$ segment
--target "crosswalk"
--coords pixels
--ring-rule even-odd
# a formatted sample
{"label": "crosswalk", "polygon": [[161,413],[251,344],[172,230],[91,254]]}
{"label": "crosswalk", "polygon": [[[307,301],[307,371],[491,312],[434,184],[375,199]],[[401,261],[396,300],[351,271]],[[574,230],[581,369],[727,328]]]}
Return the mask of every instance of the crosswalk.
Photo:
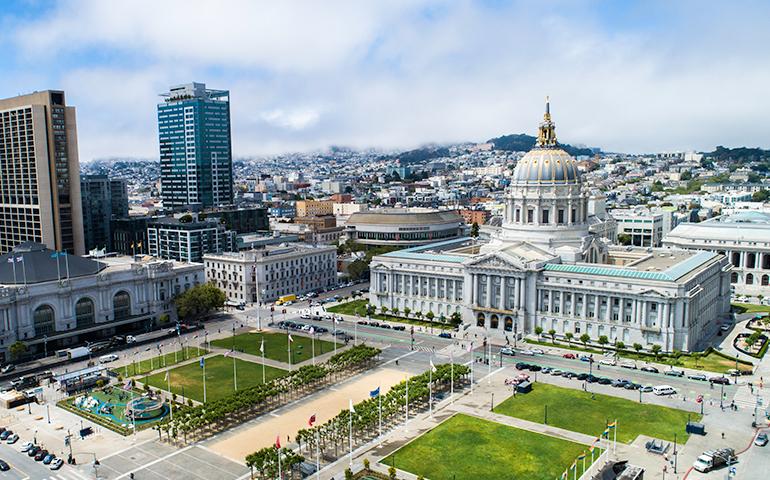
{"label": "crosswalk", "polygon": [[50,477],[43,477],[48,480],[87,480],[91,478],[91,476],[77,469],[72,468],[62,467],[62,470],[56,471],[52,471]]}

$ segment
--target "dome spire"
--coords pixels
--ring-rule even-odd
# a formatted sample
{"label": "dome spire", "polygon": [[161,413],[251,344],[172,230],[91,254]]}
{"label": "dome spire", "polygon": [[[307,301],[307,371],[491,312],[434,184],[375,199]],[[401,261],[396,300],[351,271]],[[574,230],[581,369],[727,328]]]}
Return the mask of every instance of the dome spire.
{"label": "dome spire", "polygon": [[536,143],[536,146],[541,147],[553,147],[557,146],[557,141],[555,131],[555,126],[551,119],[550,110],[550,101],[548,95],[546,98],[546,105],[543,120],[539,127],[538,135]]}

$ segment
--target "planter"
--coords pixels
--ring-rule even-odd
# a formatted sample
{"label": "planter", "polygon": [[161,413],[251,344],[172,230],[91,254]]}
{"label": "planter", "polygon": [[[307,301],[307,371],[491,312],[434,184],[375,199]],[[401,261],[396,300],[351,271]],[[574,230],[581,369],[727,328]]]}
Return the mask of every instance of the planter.
{"label": "planter", "polygon": [[738,350],[748,355],[761,359],[767,349],[768,343],[768,338],[765,334],[760,335],[756,343],[749,347],[746,343],[746,339],[750,337],[753,334],[746,333],[742,333],[736,336],[734,343],[734,347]]}

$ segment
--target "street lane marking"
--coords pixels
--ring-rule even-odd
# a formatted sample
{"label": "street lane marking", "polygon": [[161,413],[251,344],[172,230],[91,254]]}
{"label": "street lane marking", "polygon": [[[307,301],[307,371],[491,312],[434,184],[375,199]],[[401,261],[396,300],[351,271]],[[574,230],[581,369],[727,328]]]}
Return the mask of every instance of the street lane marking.
{"label": "street lane marking", "polygon": [[134,473],[164,461],[174,456],[182,453],[190,449],[194,448],[195,445],[190,445],[167,455],[156,459],[150,462],[146,463],[139,468],[133,469],[129,471],[118,476],[115,480],[119,480],[123,478],[127,478],[131,473]]}
{"label": "street lane marking", "polygon": [[154,438],[139,443],[118,451],[108,455],[102,458],[101,461],[103,461],[115,456],[121,454],[138,447],[147,443],[154,442],[156,442]]}

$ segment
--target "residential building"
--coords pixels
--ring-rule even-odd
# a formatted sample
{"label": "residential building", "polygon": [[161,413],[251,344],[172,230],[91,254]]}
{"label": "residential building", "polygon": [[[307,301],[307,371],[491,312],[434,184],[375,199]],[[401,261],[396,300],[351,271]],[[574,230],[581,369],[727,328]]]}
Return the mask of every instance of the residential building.
{"label": "residential building", "polygon": [[467,338],[519,338],[535,332],[538,327],[546,331],[553,329],[557,338],[588,334],[594,343],[604,336],[611,342],[639,343],[649,349],[656,344],[666,351],[694,351],[705,345],[730,313],[730,266],[725,256],[717,253],[630,247],[611,248],[589,231],[588,210],[589,193],[584,189],[576,161],[558,145],[548,105],[534,147],[517,163],[505,197],[505,209],[501,228],[488,227],[489,240],[459,238],[396,251],[373,257],[371,264],[370,302],[375,306],[433,314],[440,319],[460,313]]}
{"label": "residential building", "polygon": [[18,246],[8,254],[0,256],[0,362],[9,361],[9,348],[15,341],[24,341],[30,356],[52,355],[57,349],[73,346],[123,333],[145,332],[159,324],[161,315],[166,314],[172,322],[176,317],[173,298],[180,293],[204,281],[205,274],[202,264],[185,264],[157,259],[137,260],[122,256],[110,256],[94,259],[72,255],[55,258],[54,251],[38,243],[28,242]]}
{"label": "residential building", "polygon": [[5,253],[22,243],[31,241],[43,244],[54,250],[81,255],[85,252],[83,233],[76,118],[75,108],[66,105],[64,91],[47,90],[0,100],[0,219],[0,253]]}
{"label": "residential building", "polygon": [[355,213],[350,216],[345,225],[345,234],[348,239],[357,243],[367,245],[415,246],[428,244],[435,241],[456,238],[462,235],[464,223],[463,219],[456,211],[419,208],[400,209],[396,208],[385,208]]}
{"label": "residential building", "polygon": [[163,94],[165,101],[157,105],[161,171],[161,195],[166,209],[178,209],[193,205],[208,207],[233,204],[233,183],[229,92],[225,90],[210,90],[202,83],[191,83],[172,87],[169,92]]}
{"label": "residential building", "polygon": [[714,252],[726,256],[733,266],[731,273],[731,282],[735,292],[739,294],[768,296],[770,281],[770,214],[753,211],[744,211],[728,215],[723,215],[698,223],[684,223],[677,226],[664,238],[663,243],[665,247]]}
{"label": "residential building", "polygon": [[660,247],[664,236],[672,230],[676,222],[673,210],[663,209],[649,209],[645,207],[638,207],[633,209],[615,209],[608,211],[616,222],[618,239],[623,235],[630,236],[630,245],[646,247]]}
{"label": "residential building", "polygon": [[491,212],[489,210],[479,209],[462,209],[458,211],[458,212],[466,224],[473,225],[471,224],[484,225],[488,221],[491,216]]}
{"label": "residential building", "polygon": [[207,281],[211,282],[223,290],[231,304],[261,303],[274,301],[281,296],[293,294],[299,295],[335,285],[337,281],[336,276],[336,246],[312,246],[304,244],[282,244],[280,245],[268,245],[258,249],[231,253],[207,254],[203,257]]}
{"label": "residential building", "polygon": [[184,218],[165,217],[155,219],[149,222],[147,228],[148,254],[159,258],[170,259],[185,262],[201,262],[206,253],[220,253],[224,251],[231,251],[235,249],[235,232],[229,230],[216,219],[206,220],[201,221],[194,218]]}
{"label": "residential building", "polygon": [[206,211],[198,216],[202,218],[219,218],[221,222],[225,224],[228,230],[232,230],[239,234],[252,233],[269,230],[269,220],[266,207],[232,207],[230,208],[220,208]]}
{"label": "residential building", "polygon": [[154,218],[150,216],[131,216],[129,217],[117,218],[110,220],[111,239],[111,251],[115,252],[122,255],[139,255],[149,253],[149,245],[147,239],[147,229],[148,223]]}
{"label": "residential building", "polygon": [[296,217],[306,217],[317,216],[332,215],[333,211],[334,201],[330,200],[319,201],[315,200],[302,200],[296,202]]}
{"label": "residential building", "polygon": [[110,179],[105,175],[84,175],[80,177],[83,212],[84,240],[86,252],[95,249],[103,249],[112,251],[111,218],[128,217],[128,198],[126,181],[122,179]]}

